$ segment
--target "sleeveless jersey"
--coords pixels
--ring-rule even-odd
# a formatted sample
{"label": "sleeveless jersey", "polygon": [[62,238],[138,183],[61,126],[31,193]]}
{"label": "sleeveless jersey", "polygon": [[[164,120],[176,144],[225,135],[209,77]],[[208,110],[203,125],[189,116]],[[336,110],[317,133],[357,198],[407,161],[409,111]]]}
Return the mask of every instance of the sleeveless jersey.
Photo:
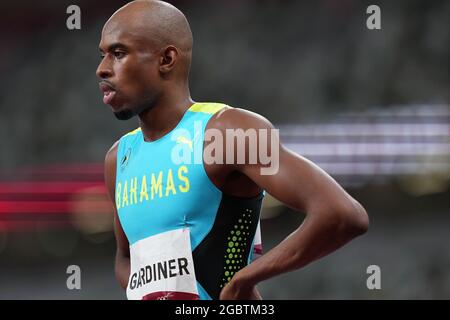
{"label": "sleeveless jersey", "polygon": [[130,257],[131,269],[127,292],[128,299],[218,299],[221,290],[236,272],[251,262],[254,250],[260,251],[260,243],[255,243],[255,235],[259,229],[259,221],[263,193],[253,198],[241,198],[224,194],[211,182],[205,171],[203,160],[203,149],[205,129],[209,119],[226,105],[215,103],[195,103],[185,113],[175,128],[158,140],[146,142],[140,127],[120,138],[117,153],[116,184],[115,201],[119,219],[130,245]]}

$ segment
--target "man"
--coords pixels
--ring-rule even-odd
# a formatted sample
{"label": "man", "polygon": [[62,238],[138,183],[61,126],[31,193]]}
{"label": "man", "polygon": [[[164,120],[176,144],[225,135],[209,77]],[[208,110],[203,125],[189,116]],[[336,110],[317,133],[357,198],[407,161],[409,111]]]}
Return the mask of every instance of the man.
{"label": "man", "polygon": [[[283,273],[295,270],[330,253],[368,229],[368,217],[362,206],[350,196],[329,176],[311,162],[291,152],[278,143],[276,132],[269,121],[257,114],[217,103],[195,103],[190,96],[188,81],[193,41],[189,25],[184,15],[172,5],[158,1],[133,1],[120,9],[105,23],[100,43],[102,59],[97,70],[104,103],[110,105],[116,117],[125,120],[137,115],[139,119],[139,128],[125,135],[111,147],[105,158],[105,180],[116,210],[115,225],[117,248],[115,267],[117,279],[131,299],[261,299],[256,287],[258,283]],[[251,256],[264,190],[289,207],[307,214],[300,227],[274,248],[253,262]],[[251,154],[255,145],[263,149],[255,161]],[[244,151],[245,160],[239,159],[239,150]],[[241,137],[254,130],[258,134]],[[266,161],[269,155],[275,161]]]}

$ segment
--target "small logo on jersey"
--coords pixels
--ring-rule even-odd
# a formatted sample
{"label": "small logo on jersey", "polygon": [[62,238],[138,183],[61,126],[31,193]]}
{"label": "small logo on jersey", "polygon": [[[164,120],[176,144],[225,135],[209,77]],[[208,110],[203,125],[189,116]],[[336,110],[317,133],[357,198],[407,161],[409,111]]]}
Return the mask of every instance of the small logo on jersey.
{"label": "small logo on jersey", "polygon": [[176,142],[180,144],[181,143],[187,144],[188,145],[190,150],[194,149],[193,148],[192,143],[193,145],[192,140],[189,139],[184,136],[179,136],[176,138]]}
{"label": "small logo on jersey", "polygon": [[123,171],[127,165],[129,161],[131,153],[131,148],[128,148],[125,154],[122,158],[120,164],[121,171]]}

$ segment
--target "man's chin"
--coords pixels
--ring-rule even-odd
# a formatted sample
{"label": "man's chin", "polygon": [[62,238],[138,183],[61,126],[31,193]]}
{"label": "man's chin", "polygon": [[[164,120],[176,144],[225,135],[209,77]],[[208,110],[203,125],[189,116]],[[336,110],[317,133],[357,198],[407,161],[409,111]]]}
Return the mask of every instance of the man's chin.
{"label": "man's chin", "polygon": [[120,120],[128,120],[134,116],[134,114],[131,110],[127,109],[123,109],[125,110],[115,111],[114,113],[115,117]]}

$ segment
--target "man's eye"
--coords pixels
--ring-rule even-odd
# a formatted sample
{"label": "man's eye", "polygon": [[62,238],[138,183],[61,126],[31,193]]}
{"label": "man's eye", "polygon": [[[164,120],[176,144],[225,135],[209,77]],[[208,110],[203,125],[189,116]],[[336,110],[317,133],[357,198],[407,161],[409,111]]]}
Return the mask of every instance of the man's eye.
{"label": "man's eye", "polygon": [[117,59],[120,59],[124,57],[125,55],[125,53],[121,51],[116,51],[115,50],[114,55]]}
{"label": "man's eye", "polygon": [[105,55],[104,54],[100,54],[100,58],[103,59],[104,59]]}

